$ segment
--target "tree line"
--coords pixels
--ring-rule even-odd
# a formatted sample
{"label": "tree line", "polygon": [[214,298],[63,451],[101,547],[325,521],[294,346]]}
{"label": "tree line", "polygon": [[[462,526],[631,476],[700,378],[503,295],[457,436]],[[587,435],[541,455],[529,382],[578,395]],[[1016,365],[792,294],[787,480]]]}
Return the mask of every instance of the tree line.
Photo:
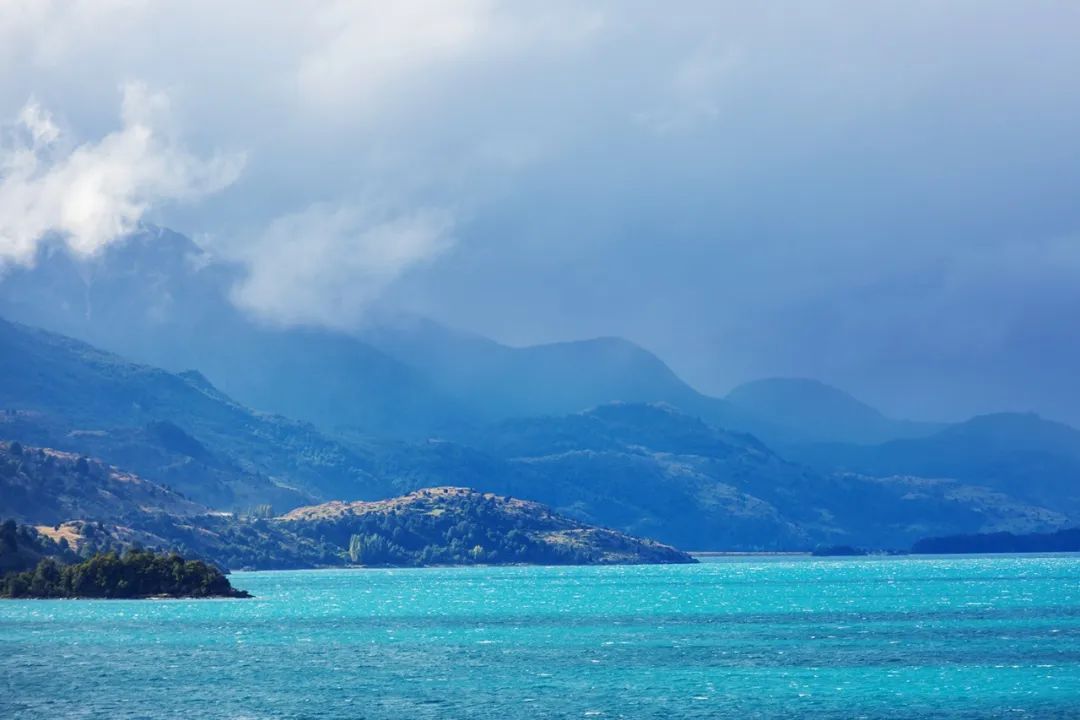
{"label": "tree line", "polygon": [[177,554],[160,554],[140,549],[131,549],[122,555],[113,552],[103,553],[74,564],[62,564],[52,557],[43,558],[33,570],[8,574],[0,582],[0,596],[8,598],[141,598],[158,596],[179,597],[251,597],[247,592],[234,589],[226,576],[217,568],[198,560],[186,560]]}

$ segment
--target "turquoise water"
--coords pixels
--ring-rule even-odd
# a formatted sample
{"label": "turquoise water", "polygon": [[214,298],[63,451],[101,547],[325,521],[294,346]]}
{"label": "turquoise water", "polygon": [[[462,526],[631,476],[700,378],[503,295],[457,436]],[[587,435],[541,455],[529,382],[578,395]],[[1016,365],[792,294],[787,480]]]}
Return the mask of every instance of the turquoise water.
{"label": "turquoise water", "polygon": [[236,573],[233,583],[256,594],[256,600],[152,601],[0,601],[0,718],[493,718],[891,718],[1080,717],[1080,556],[922,559],[742,560],[679,566],[579,568],[469,568]]}

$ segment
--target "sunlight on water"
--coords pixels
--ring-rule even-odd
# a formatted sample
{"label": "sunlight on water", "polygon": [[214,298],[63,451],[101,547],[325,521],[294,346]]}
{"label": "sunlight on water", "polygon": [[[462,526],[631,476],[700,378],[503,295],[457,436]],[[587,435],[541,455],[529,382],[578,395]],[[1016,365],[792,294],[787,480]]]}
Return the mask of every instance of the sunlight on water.
{"label": "sunlight on water", "polygon": [[694,566],[538,568],[468,568],[236,573],[232,582],[258,596],[251,601],[8,601],[0,603],[0,637],[3,641],[0,717],[153,718],[526,718],[549,717],[703,718],[860,717],[1076,717],[1080,710],[1080,556],[1041,557],[747,560],[709,562]]}

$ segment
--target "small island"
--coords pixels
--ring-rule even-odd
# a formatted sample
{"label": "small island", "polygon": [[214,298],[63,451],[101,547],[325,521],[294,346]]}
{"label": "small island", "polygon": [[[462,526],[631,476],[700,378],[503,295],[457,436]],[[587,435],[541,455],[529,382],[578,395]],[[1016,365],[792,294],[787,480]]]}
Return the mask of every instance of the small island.
{"label": "small island", "polygon": [[132,549],[121,555],[112,552],[98,554],[75,564],[63,564],[51,557],[42,558],[33,570],[9,573],[0,580],[0,598],[87,598],[116,599],[169,598],[249,598],[250,593],[233,588],[227,577],[216,567],[198,560],[186,560],[176,554],[159,554],[144,550]]}

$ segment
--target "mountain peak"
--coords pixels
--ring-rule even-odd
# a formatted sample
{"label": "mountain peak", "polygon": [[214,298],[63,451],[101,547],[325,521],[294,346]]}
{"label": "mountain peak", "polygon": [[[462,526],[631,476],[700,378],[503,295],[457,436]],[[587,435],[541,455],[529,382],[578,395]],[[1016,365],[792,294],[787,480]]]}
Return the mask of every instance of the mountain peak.
{"label": "mountain peak", "polygon": [[834,415],[843,414],[854,420],[879,419],[884,417],[879,411],[844,391],[815,379],[796,377],[775,377],[751,381],[738,386],[728,393],[727,400],[742,405],[753,405],[755,410],[770,409],[774,412],[783,412],[789,414],[806,414],[812,405],[815,412],[822,412]]}
{"label": "mountain peak", "polygon": [[1001,412],[975,416],[964,422],[951,426],[940,433],[941,437],[967,440],[984,444],[988,447],[1006,446],[1030,452],[1044,452],[1080,458],[1080,431],[1066,424],[1046,419],[1033,412]]}
{"label": "mountain peak", "polygon": [[894,420],[844,391],[814,379],[777,377],[748,382],[733,389],[725,398],[731,404],[766,421],[790,430],[792,434],[805,442],[824,441],[837,441],[863,444],[882,442],[896,438],[926,435],[940,428],[936,425]]}

